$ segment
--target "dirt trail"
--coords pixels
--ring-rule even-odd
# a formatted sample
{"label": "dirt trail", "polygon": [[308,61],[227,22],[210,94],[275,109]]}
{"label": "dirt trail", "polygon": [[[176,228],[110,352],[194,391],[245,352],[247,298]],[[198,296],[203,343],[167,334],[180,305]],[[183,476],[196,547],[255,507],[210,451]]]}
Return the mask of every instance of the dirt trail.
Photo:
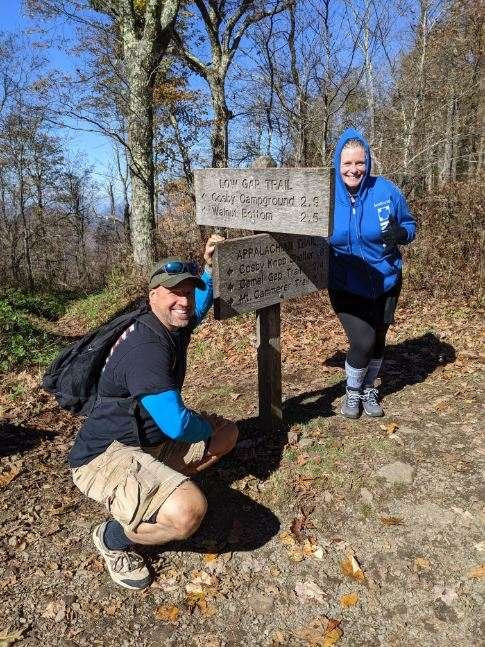
{"label": "dirt trail", "polygon": [[[242,437],[235,453],[199,481],[211,505],[202,529],[188,542],[149,553],[157,578],[148,590],[137,594],[114,587],[90,541],[90,529],[104,517],[102,508],[82,498],[71,482],[65,460],[79,421],[60,411],[37,387],[37,375],[27,372],[2,379],[0,402],[1,429],[0,492],[0,644],[38,645],[125,646],[180,645],[214,647],[249,645],[449,646],[473,647],[485,642],[485,623],[479,618],[483,606],[485,566],[484,510],[485,490],[479,471],[484,452],[480,422],[482,398],[478,342],[481,333],[479,313],[416,302],[402,305],[392,332],[382,387],[387,415],[382,419],[346,420],[335,414],[342,393],[344,338],[324,299],[312,308],[305,301],[285,307],[283,321],[283,358],[286,428],[272,437],[256,421],[254,323],[251,317],[229,322],[206,322],[193,340],[185,397],[191,406],[219,411],[239,420]],[[2,630],[12,637],[2,643]]]}

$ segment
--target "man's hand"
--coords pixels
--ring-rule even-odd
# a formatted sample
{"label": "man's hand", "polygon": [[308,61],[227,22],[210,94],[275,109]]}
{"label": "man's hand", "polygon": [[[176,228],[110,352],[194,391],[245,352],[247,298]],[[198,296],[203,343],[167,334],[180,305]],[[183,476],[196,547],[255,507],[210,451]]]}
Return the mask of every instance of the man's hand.
{"label": "man's hand", "polygon": [[213,234],[209,238],[206,244],[204,255],[204,259],[206,264],[210,267],[212,267],[212,259],[215,248],[216,243],[224,241],[224,239],[221,235]]}
{"label": "man's hand", "polygon": [[233,421],[224,418],[215,414],[209,414],[205,411],[200,414],[210,423],[213,428],[214,432],[209,441],[205,456],[219,458],[233,448],[237,440],[238,432],[237,427]]}
{"label": "man's hand", "polygon": [[394,217],[390,216],[386,229],[382,233],[382,240],[387,247],[391,248],[398,244],[404,244],[407,240],[407,232],[405,228],[398,225]]}

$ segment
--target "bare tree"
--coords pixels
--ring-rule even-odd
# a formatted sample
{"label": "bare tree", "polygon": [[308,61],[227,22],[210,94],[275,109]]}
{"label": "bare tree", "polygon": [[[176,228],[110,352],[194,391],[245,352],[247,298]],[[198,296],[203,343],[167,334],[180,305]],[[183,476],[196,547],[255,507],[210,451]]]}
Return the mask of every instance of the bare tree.
{"label": "bare tree", "polygon": [[[69,2],[62,0],[48,0],[44,2],[29,0],[30,8],[45,15],[57,14],[89,26],[103,33],[110,31],[106,21],[99,21],[90,9],[108,15],[116,29],[117,42],[123,65],[123,80],[126,85],[126,121],[127,141],[115,132],[107,132],[121,143],[127,145],[131,186],[131,231],[134,261],[137,266],[146,267],[153,262],[153,237],[155,225],[155,191],[153,149],[154,130],[153,113],[153,92],[157,70],[169,44],[180,0],[148,0],[141,2],[134,0],[96,0]],[[82,117],[96,127],[103,127],[97,119],[90,119],[87,114],[73,114]]]}
{"label": "bare tree", "polygon": [[193,72],[202,77],[209,85],[214,113],[211,139],[213,167],[226,167],[228,163],[228,124],[233,115],[227,106],[225,85],[228,71],[243,37],[251,25],[285,10],[288,3],[284,0],[274,0],[269,2],[249,0],[236,1],[218,0],[194,0],[205,28],[212,58],[207,62],[203,62],[202,58],[191,46],[190,37],[182,36],[180,31],[176,32],[177,51]]}
{"label": "bare tree", "polygon": [[[352,96],[357,92],[364,72],[364,63],[358,56],[358,47],[364,24],[364,17],[351,21],[352,29],[348,23],[348,5],[330,0],[294,0],[276,23],[269,20],[254,32],[252,49],[245,52],[255,64],[246,75],[242,74],[241,79],[255,87],[251,95],[256,97],[251,114],[253,119],[258,112],[264,111],[269,129],[267,136],[280,151],[270,151],[285,164],[303,166],[328,163],[335,131],[344,112],[348,107]],[[268,109],[272,115],[268,119]]]}

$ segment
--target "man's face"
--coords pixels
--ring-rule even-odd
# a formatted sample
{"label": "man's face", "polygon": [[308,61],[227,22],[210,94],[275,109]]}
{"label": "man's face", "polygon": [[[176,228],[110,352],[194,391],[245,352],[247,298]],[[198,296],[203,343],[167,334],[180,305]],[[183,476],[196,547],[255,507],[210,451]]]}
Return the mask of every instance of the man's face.
{"label": "man's face", "polygon": [[187,279],[172,288],[167,288],[163,286],[150,290],[149,295],[150,306],[155,314],[166,327],[170,330],[175,330],[187,326],[191,317],[194,312],[194,292],[195,288],[194,283],[191,279]]}
{"label": "man's face", "polygon": [[365,152],[363,148],[359,147],[354,147],[352,148],[344,149],[341,154],[340,171],[344,183],[350,190],[355,189],[359,186],[363,176],[365,175]]}

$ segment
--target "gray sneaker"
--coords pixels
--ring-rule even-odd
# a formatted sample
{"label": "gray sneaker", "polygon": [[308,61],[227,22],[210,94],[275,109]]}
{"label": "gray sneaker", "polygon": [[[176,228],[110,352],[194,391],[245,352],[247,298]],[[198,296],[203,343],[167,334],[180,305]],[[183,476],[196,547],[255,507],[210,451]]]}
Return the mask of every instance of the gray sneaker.
{"label": "gray sneaker", "polygon": [[151,583],[152,578],[147,568],[141,555],[133,551],[127,550],[111,550],[105,545],[103,537],[107,521],[96,527],[93,532],[93,541],[95,546],[104,559],[106,563],[109,573],[114,582],[123,587],[130,589],[140,590],[146,588]]}
{"label": "gray sneaker", "polygon": [[343,402],[341,408],[341,412],[343,416],[354,419],[358,418],[360,413],[360,400],[361,398],[359,393],[360,392],[346,388],[346,394]]}
{"label": "gray sneaker", "polygon": [[373,387],[366,387],[363,391],[361,398],[363,405],[363,409],[366,414],[372,417],[382,417],[384,414],[384,412],[378,401],[378,390]]}

